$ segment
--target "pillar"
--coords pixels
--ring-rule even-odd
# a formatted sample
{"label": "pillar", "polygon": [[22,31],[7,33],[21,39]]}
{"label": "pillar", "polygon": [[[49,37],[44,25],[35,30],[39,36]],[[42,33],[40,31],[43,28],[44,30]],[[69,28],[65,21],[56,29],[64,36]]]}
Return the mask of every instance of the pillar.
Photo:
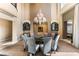
{"label": "pillar", "polygon": [[62,27],[63,23],[62,25],[62,20],[61,9],[61,4],[59,2],[57,5],[57,11],[58,9],[57,14],[57,18],[59,26],[59,29],[58,34],[59,32],[61,39],[62,37],[63,30]]}
{"label": "pillar", "polygon": [[73,45],[77,48],[79,48],[79,4],[77,4],[76,6],[75,4],[74,13],[74,21],[73,34]]}

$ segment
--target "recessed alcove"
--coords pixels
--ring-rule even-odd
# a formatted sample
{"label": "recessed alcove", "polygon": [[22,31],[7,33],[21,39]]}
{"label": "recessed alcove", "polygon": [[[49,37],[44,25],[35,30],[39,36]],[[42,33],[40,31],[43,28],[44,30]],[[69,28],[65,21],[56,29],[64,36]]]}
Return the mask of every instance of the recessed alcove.
{"label": "recessed alcove", "polygon": [[7,20],[3,19],[0,19],[0,42],[8,42],[12,41],[12,21]]}
{"label": "recessed alcove", "polygon": [[35,34],[39,35],[43,35],[44,33],[48,32],[48,24],[47,23],[45,24],[40,24],[42,25],[37,24],[33,24],[33,29]]}

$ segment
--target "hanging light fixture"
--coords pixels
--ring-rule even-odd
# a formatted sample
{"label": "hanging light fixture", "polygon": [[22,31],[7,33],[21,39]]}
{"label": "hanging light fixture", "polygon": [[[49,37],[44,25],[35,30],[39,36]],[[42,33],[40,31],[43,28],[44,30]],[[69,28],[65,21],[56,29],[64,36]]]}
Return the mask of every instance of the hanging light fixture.
{"label": "hanging light fixture", "polygon": [[40,9],[39,12],[38,12],[36,17],[34,19],[34,23],[42,25],[40,24],[42,24],[48,21],[46,19],[44,16],[44,15]]}

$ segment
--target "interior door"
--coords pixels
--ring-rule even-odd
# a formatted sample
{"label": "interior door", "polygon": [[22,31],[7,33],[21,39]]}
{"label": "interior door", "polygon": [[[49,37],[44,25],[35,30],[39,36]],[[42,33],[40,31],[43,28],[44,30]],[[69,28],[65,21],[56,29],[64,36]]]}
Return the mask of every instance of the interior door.
{"label": "interior door", "polygon": [[63,24],[63,39],[67,39],[67,21],[64,21]]}

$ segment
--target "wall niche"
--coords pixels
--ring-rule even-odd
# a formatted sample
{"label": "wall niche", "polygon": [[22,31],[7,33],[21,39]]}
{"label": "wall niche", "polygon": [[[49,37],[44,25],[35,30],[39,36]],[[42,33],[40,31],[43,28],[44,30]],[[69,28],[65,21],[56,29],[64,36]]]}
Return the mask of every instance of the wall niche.
{"label": "wall niche", "polygon": [[40,24],[42,25],[37,24],[33,24],[33,32],[38,35],[44,35],[44,33],[48,32],[48,24],[47,23],[45,24]]}

